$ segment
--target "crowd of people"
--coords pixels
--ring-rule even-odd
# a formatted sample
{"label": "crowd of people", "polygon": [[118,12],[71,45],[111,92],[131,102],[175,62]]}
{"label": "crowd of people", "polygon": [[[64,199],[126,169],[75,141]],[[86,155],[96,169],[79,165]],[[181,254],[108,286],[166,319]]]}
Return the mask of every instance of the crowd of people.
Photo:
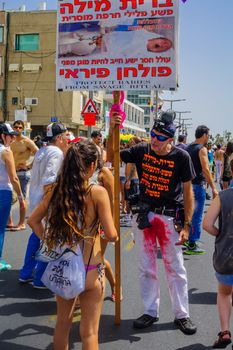
{"label": "crowd of people", "polygon": [[[198,330],[189,315],[188,280],[183,255],[197,255],[206,253],[199,245],[202,227],[216,238],[214,257],[214,266],[218,283],[218,306],[221,330],[212,348],[224,348],[231,342],[230,323],[231,298],[233,284],[231,231],[232,223],[231,204],[233,181],[233,141],[228,142],[225,149],[217,144],[214,150],[209,142],[210,130],[205,124],[198,126],[195,133],[195,141],[186,145],[186,138],[182,134],[178,138],[178,145],[174,145],[176,130],[174,111],[161,112],[160,118],[155,121],[150,133],[150,143],[134,136],[127,144],[121,144],[120,156],[121,226],[132,226],[138,257],[139,281],[144,313],[133,322],[134,329],[146,328],[159,321],[160,290],[157,259],[158,247],[160,247],[167,279],[175,325],[185,334],[193,334]],[[115,276],[111,266],[105,255],[108,242],[118,240],[118,234],[113,222],[114,204],[114,170],[111,166],[113,158],[113,138],[115,126],[121,124],[121,117],[116,113],[110,120],[110,128],[106,149],[100,131],[92,131],[91,140],[73,137],[62,123],[53,123],[47,126],[45,138],[37,137],[33,141],[23,135],[24,123],[18,120],[13,123],[13,129],[9,123],[0,123],[0,271],[11,269],[10,263],[2,259],[4,240],[6,230],[18,231],[26,229],[25,220],[27,209],[27,194],[29,193],[29,215],[28,224],[32,229],[25,251],[24,263],[19,273],[19,282],[24,283],[32,283],[34,288],[41,289],[47,288],[41,280],[48,263],[36,260],[36,254],[40,248],[41,241],[45,242],[49,249],[59,246],[80,246],[86,270],[86,286],[84,292],[75,298],[67,300],[57,295],[57,320],[54,335],[54,349],[68,349],[68,343],[74,310],[77,306],[81,307],[80,335],[84,348],[88,350],[98,349],[98,330],[105,287],[105,275],[111,286],[111,299],[115,302]],[[16,194],[19,204],[19,222],[15,226],[10,213],[13,198]],[[211,188],[213,201],[203,221],[204,208],[208,186]],[[218,194],[219,187],[224,190]],[[219,226],[215,223],[219,217]]]}

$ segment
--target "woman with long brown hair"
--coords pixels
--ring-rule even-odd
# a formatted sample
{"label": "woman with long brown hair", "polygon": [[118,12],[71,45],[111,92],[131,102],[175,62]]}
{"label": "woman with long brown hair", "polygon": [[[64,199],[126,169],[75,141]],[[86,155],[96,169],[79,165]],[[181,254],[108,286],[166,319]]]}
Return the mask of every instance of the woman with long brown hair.
{"label": "woman with long brown hair", "polygon": [[225,152],[223,155],[223,160],[224,158],[223,164],[222,171],[222,175],[221,177],[224,191],[226,189],[227,189],[231,181],[232,177],[230,166],[230,162],[233,156],[233,140],[229,140],[231,141],[228,141]]}
{"label": "woman with long brown hair", "polygon": [[[100,238],[98,231],[99,224],[100,222],[104,230],[106,239],[113,241],[117,241],[117,233],[113,222],[109,198],[107,191],[102,186],[96,185],[89,185],[89,179],[95,171],[98,157],[98,151],[93,142],[85,140],[71,146],[67,153],[56,185],[51,193],[47,195],[41,203],[33,212],[29,218],[28,223],[39,237],[44,239],[49,248],[66,245],[73,247],[79,244],[83,254],[84,263],[87,269],[86,286],[84,292],[79,295],[81,310],[80,334],[84,350],[98,350],[98,334],[99,322],[105,287],[104,268],[103,257],[101,253]],[[68,350],[69,333],[71,328],[76,298],[69,300],[65,300],[57,295],[57,321],[54,336],[54,350]],[[42,223],[43,218],[46,218],[46,229]]]}

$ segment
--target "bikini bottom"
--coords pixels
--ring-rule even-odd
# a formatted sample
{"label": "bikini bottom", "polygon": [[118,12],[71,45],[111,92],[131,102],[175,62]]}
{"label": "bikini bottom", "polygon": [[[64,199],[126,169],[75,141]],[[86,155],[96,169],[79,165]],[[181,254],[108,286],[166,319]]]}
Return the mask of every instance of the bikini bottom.
{"label": "bikini bottom", "polygon": [[101,263],[100,263],[96,265],[88,265],[90,266],[85,265],[85,266],[87,273],[88,271],[92,271],[96,269],[98,270],[98,279],[100,283],[102,288],[102,293],[104,290],[104,284],[105,268],[106,268],[105,264]]}

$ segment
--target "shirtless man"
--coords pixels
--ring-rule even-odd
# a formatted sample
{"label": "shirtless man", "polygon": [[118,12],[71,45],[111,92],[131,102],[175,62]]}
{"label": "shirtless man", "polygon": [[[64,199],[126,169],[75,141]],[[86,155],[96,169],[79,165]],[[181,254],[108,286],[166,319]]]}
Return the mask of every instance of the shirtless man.
{"label": "shirtless man", "polygon": [[222,149],[220,143],[219,145],[218,143],[217,148],[214,154],[214,159],[216,167],[215,180],[215,182],[219,182],[221,175],[223,162],[224,160],[224,151]]}
{"label": "shirtless man", "polygon": [[[17,175],[19,179],[22,191],[24,198],[26,198],[28,184],[30,180],[30,171],[32,163],[30,158],[35,155],[38,150],[38,148],[33,141],[23,135],[22,134],[24,130],[24,124],[22,120],[18,120],[13,123],[14,130],[18,132],[18,136],[16,138],[15,142],[11,144],[11,149],[13,153]],[[11,230],[17,231],[26,228],[24,223],[25,219],[25,211],[22,213],[20,209],[20,217],[18,225],[14,226],[11,218],[9,219],[8,226]]]}

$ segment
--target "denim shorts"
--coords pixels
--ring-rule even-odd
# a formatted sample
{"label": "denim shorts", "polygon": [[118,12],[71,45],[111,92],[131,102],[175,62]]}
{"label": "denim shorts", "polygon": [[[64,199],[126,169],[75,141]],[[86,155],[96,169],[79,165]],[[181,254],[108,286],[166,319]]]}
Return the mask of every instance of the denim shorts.
{"label": "denim shorts", "polygon": [[223,284],[224,285],[233,286],[233,274],[221,274],[217,272],[215,272],[215,275],[219,283]]}
{"label": "denim shorts", "polygon": [[26,198],[28,185],[31,177],[31,175],[30,171],[17,171],[17,175],[19,179],[20,184],[23,196],[25,197],[23,198]]}
{"label": "denim shorts", "polygon": [[124,176],[120,176],[120,182],[124,184],[125,184],[126,180],[126,177]]}

